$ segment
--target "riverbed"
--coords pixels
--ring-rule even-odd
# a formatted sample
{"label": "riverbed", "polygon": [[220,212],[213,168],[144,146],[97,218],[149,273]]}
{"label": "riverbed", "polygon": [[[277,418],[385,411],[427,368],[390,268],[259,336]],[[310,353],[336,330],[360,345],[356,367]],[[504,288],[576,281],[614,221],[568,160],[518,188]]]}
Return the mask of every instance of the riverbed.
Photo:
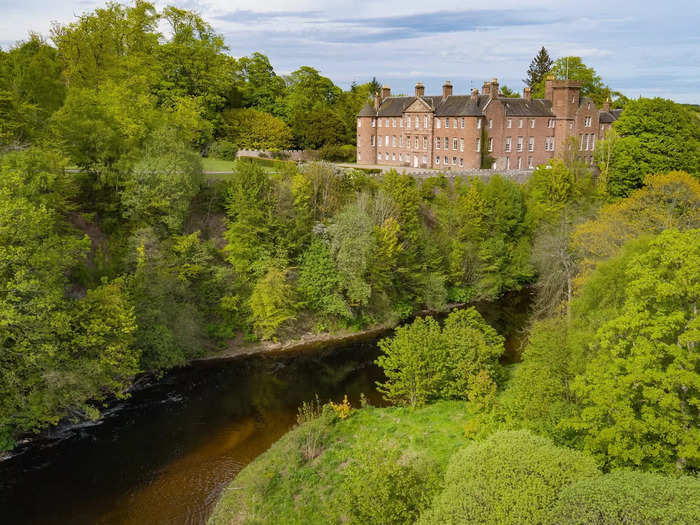
{"label": "riverbed", "polygon": [[[110,407],[108,414],[99,424],[74,430],[63,439],[32,447],[23,453],[0,463],[0,522],[10,524],[200,524],[205,522],[223,489],[243,467],[264,451],[295,424],[297,407],[317,394],[322,401],[342,399],[346,393],[355,406],[363,393],[375,404],[382,404],[374,383],[382,379],[381,371],[373,362],[379,352],[375,339],[309,352],[249,356],[226,361],[201,362],[167,373],[160,381],[135,393],[120,405]],[[529,294],[508,294],[500,302],[476,305],[488,322],[506,337],[506,362],[517,361],[529,304]]]}

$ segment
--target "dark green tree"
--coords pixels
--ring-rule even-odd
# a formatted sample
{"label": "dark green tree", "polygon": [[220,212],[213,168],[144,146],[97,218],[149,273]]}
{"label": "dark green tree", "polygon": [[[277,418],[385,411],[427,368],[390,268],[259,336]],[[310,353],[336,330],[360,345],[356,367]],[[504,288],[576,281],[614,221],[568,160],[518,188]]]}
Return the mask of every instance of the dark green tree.
{"label": "dark green tree", "polygon": [[554,63],[544,45],[531,62],[527,72],[527,77],[523,81],[528,87],[533,88],[537,84],[541,82],[551,70]]}

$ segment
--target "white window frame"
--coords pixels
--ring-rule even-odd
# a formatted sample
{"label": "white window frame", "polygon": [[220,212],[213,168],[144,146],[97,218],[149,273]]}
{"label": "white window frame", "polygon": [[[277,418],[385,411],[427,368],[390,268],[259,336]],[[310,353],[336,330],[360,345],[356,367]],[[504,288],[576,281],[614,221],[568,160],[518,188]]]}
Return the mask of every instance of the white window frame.
{"label": "white window frame", "polygon": [[522,136],[518,136],[516,146],[516,148],[518,152],[522,152],[523,150],[523,138]]}
{"label": "white window frame", "polygon": [[530,128],[532,129],[536,128],[535,127],[536,120],[534,119],[530,119]]}
{"label": "white window frame", "polygon": [[461,137],[459,140],[460,140],[460,152],[463,152],[464,150],[464,138]]}
{"label": "white window frame", "polygon": [[435,164],[438,165],[440,164],[440,156],[438,156],[440,155],[436,156],[435,160]]}
{"label": "white window frame", "polygon": [[493,150],[493,138],[489,138],[488,141],[488,152],[492,152]]}
{"label": "white window frame", "polygon": [[493,127],[493,120],[491,119],[489,119],[489,123],[488,125],[489,129],[492,129]]}
{"label": "white window frame", "polygon": [[443,149],[445,150],[449,150],[449,139],[448,137],[444,137],[444,145]]}
{"label": "white window frame", "polygon": [[518,128],[521,129],[523,128],[523,119],[519,119]]}
{"label": "white window frame", "polygon": [[452,147],[453,151],[457,151],[458,147],[458,140],[455,136],[452,141]]}
{"label": "white window frame", "polygon": [[384,143],[385,147],[389,147],[389,144],[390,136],[388,135],[385,136],[385,141]]}
{"label": "white window frame", "polygon": [[534,157],[530,156],[528,158],[528,169],[533,169],[533,158]]}
{"label": "white window frame", "polygon": [[507,153],[511,152],[511,146],[512,140],[510,136],[505,138],[505,147],[504,151]]}
{"label": "white window frame", "polygon": [[424,136],[423,139],[423,149],[426,150],[428,149],[428,138]]}
{"label": "white window frame", "polygon": [[440,137],[436,137],[436,149],[441,149],[441,143],[442,139]]}
{"label": "white window frame", "polygon": [[507,126],[505,126],[509,129],[513,128],[512,127],[512,119],[508,118],[510,119],[507,119]]}
{"label": "white window frame", "polygon": [[465,128],[465,118],[463,117],[461,117],[460,124],[460,126],[462,129]]}
{"label": "white window frame", "polygon": [[436,129],[441,129],[441,119],[439,118],[434,119],[436,120],[435,125],[436,123]]}
{"label": "white window frame", "polygon": [[533,137],[529,137],[528,146],[528,151],[530,152],[534,152],[535,142],[535,138]]}
{"label": "white window frame", "polygon": [[376,145],[375,137],[373,134],[371,137],[370,145],[373,147]]}
{"label": "white window frame", "polygon": [[476,120],[477,124],[477,129],[481,129],[482,119],[478,117],[477,118]]}
{"label": "white window frame", "polygon": [[478,137],[476,139],[476,152],[480,152],[481,150],[481,139],[482,138]]}
{"label": "white window frame", "polygon": [[376,127],[376,120],[374,117],[371,122],[371,127],[374,128]]}
{"label": "white window frame", "polygon": [[450,125],[449,121],[449,117],[446,117],[445,120],[445,129],[449,129]]}

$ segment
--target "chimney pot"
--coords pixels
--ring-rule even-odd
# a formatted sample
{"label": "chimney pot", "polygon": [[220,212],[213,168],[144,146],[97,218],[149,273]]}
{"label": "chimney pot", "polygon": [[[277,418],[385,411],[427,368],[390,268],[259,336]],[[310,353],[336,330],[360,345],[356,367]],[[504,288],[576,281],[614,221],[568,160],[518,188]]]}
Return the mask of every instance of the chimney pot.
{"label": "chimney pot", "polygon": [[602,109],[603,111],[608,112],[610,111],[611,104],[611,100],[609,96],[608,97],[604,103]]}
{"label": "chimney pot", "polygon": [[478,99],[479,94],[478,89],[474,88],[471,92],[471,99],[476,102]]}
{"label": "chimney pot", "polygon": [[450,81],[446,81],[444,85],[443,86],[443,94],[442,99],[445,100],[449,95],[450,97],[453,93],[453,87]]}
{"label": "chimney pot", "polygon": [[525,100],[526,99],[527,101],[531,101],[531,88],[529,87],[525,87],[524,90],[523,95]]}
{"label": "chimney pot", "polygon": [[418,97],[423,97],[424,95],[424,86],[422,83],[418,82],[415,87],[415,96]]}
{"label": "chimney pot", "polygon": [[491,82],[490,95],[493,99],[494,98],[498,97],[499,93],[499,86],[498,79],[494,77]]}

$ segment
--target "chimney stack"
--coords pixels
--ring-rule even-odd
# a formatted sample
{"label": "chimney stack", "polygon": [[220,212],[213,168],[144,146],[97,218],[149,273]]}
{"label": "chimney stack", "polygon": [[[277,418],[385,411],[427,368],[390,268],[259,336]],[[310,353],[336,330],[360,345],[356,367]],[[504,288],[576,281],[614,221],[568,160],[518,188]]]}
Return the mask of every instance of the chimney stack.
{"label": "chimney stack", "polygon": [[602,110],[609,113],[611,105],[611,100],[609,95],[603,105]]}
{"label": "chimney stack", "polygon": [[443,101],[448,97],[452,95],[453,91],[453,87],[450,82],[451,81],[446,81],[444,85],[442,86],[443,90],[443,92],[442,97]]}
{"label": "chimney stack", "polygon": [[498,97],[499,93],[499,86],[498,79],[494,77],[491,82],[491,86],[490,93],[491,97],[494,98]]}
{"label": "chimney stack", "polygon": [[418,82],[415,87],[415,96],[418,97],[423,97],[424,95],[424,86],[422,83]]}
{"label": "chimney stack", "polygon": [[490,92],[490,85],[488,81],[486,81],[483,83],[482,90],[482,94],[489,94]]}
{"label": "chimney stack", "polygon": [[474,88],[471,92],[471,100],[475,102],[479,102],[478,101],[479,94],[478,89]]}
{"label": "chimney stack", "polygon": [[545,80],[545,98],[549,100],[553,100],[553,86],[555,78],[554,75],[548,75]]}
{"label": "chimney stack", "polygon": [[523,94],[523,98],[529,102],[530,100],[531,102],[531,88],[528,86],[527,85],[524,89]]}
{"label": "chimney stack", "polygon": [[388,86],[384,85],[381,90],[381,99],[383,100],[387,98],[391,95],[391,90]]}
{"label": "chimney stack", "polygon": [[375,112],[378,111],[380,104],[380,100],[379,93],[375,92],[374,99],[374,108]]}

